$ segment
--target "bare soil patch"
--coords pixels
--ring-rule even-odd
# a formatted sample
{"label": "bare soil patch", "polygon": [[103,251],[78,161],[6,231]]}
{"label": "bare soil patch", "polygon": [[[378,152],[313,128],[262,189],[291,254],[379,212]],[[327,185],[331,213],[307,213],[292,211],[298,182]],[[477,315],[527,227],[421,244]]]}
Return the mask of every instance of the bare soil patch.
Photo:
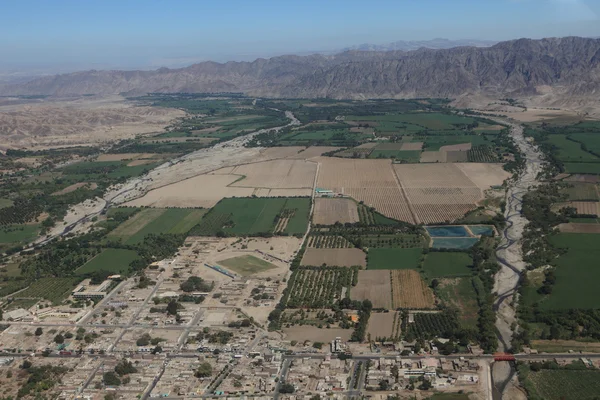
{"label": "bare soil patch", "polygon": [[150,191],[144,196],[129,202],[124,205],[129,206],[173,207],[201,207],[208,208],[212,207],[221,199],[227,197],[248,197],[252,195],[255,189],[251,188],[229,187],[229,185],[239,178],[234,175],[200,175],[195,177],[188,179]]}
{"label": "bare soil patch", "polygon": [[272,188],[276,189],[311,188],[313,187],[317,166],[315,163],[299,160],[275,160],[270,161],[241,165],[231,171],[232,175],[244,176],[244,178],[232,184],[235,187]]}
{"label": "bare soil patch", "polygon": [[397,329],[400,317],[397,312],[394,311],[390,312],[372,312],[369,319],[367,333],[371,335],[372,340],[381,339],[391,339],[397,337]]}
{"label": "bare soil patch", "polygon": [[417,270],[404,269],[406,270],[391,270],[392,282],[392,309],[400,308],[421,309],[434,307],[434,296],[432,290],[425,283]]}
{"label": "bare soil patch", "polygon": [[377,142],[367,142],[369,143],[364,143],[358,146],[356,146],[356,148],[363,149],[371,149],[375,148],[378,144]]}
{"label": "bare soil patch", "polygon": [[579,174],[575,174],[569,176],[564,179],[565,181],[574,182],[596,183],[600,183],[600,177],[599,175]]}
{"label": "bare soil patch", "polygon": [[140,158],[146,158],[142,157],[145,153],[105,153],[107,154],[102,154],[97,157],[96,161],[101,162],[110,162],[128,160],[136,160]]}
{"label": "bare soil patch", "polygon": [[313,217],[313,223],[323,225],[332,225],[337,222],[344,223],[352,223],[359,222],[359,218],[356,204],[352,199],[338,198],[317,198],[315,201],[315,205]]}
{"label": "bare soil patch", "polygon": [[88,186],[90,188],[89,189],[93,190],[97,188],[97,184],[95,183],[81,182],[80,183],[76,183],[66,187],[63,189],[59,191],[55,192],[50,195],[55,196],[57,196],[66,194],[74,191],[80,188]]}
{"label": "bare soil patch", "polygon": [[416,151],[421,150],[423,146],[423,142],[404,142],[406,143],[402,143],[400,150],[407,151]]}
{"label": "bare soil patch", "polygon": [[314,342],[319,342],[326,343],[332,341],[337,337],[341,337],[343,341],[348,341],[352,333],[351,329],[332,328],[328,329],[319,329],[318,327],[310,326],[295,326],[282,329],[285,335],[287,340],[295,340],[301,343],[307,340]]}
{"label": "bare soil patch", "polygon": [[466,151],[471,150],[472,147],[472,143],[468,142],[468,143],[440,146],[440,151]]}
{"label": "bare soil patch", "polygon": [[301,264],[308,266],[320,266],[324,264],[328,266],[337,266],[344,267],[359,266],[366,267],[366,255],[362,250],[354,248],[326,249],[308,248],[303,256]]}
{"label": "bare soil patch", "polygon": [[492,186],[500,186],[506,179],[510,178],[511,174],[504,170],[502,164],[498,163],[458,163],[454,165],[462,171],[475,185],[483,190],[487,190]]}
{"label": "bare soil patch", "polygon": [[599,215],[599,209],[600,203],[598,202],[573,201],[567,203],[568,206],[576,208],[578,214],[591,215]]}
{"label": "bare soil patch", "polygon": [[295,154],[289,156],[286,158],[293,159],[309,159],[320,156],[325,153],[326,153],[340,149],[340,147],[326,146],[311,146]]}
{"label": "bare soil patch", "polygon": [[391,294],[390,271],[386,270],[360,270],[359,272],[357,285],[351,289],[350,297],[354,300],[362,300],[369,299],[375,308],[380,308],[391,309]]}
{"label": "bare soil patch", "polygon": [[467,162],[468,160],[468,152],[466,151],[446,151],[446,162],[448,163]]}
{"label": "bare soil patch", "polygon": [[446,156],[447,158],[446,152],[438,151],[425,151],[421,153],[420,160],[421,163],[445,163],[446,161]]}
{"label": "bare soil patch", "polygon": [[560,232],[569,233],[600,233],[600,224],[588,223],[563,223],[558,226]]}

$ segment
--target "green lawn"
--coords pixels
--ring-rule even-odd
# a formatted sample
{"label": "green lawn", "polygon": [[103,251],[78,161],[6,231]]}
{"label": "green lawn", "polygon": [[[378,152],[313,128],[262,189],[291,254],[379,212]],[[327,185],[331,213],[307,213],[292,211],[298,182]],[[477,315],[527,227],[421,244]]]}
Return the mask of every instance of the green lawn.
{"label": "green lawn", "polygon": [[0,209],[3,208],[9,207],[13,205],[13,201],[9,199],[4,198],[0,198]]}
{"label": "green lawn", "polygon": [[224,266],[243,276],[246,276],[262,272],[271,269],[276,268],[276,266],[266,261],[251,255],[245,255],[247,256],[242,256],[231,258],[217,262],[218,265]]}
{"label": "green lawn", "polygon": [[367,257],[367,269],[387,269],[391,270],[396,269],[417,269],[422,256],[422,248],[373,248],[369,250]]}
{"label": "green lawn", "polygon": [[597,308],[600,303],[600,293],[597,288],[597,283],[600,279],[600,269],[597,262],[600,258],[600,235],[596,234],[566,233],[560,233],[550,238],[551,243],[557,247],[567,249],[567,252],[558,258],[555,272],[556,280],[551,294],[541,302],[541,308],[548,310],[562,310],[574,308],[585,309]]}
{"label": "green lawn", "polygon": [[470,267],[472,266],[472,260],[469,254],[460,252],[431,252],[426,255],[425,262],[423,268],[427,276],[430,278],[455,277],[468,276],[472,275],[472,271]]}
{"label": "green lawn", "polygon": [[98,270],[104,270],[116,273],[119,273],[123,274],[128,272],[130,263],[139,257],[135,251],[123,249],[114,249],[106,249],[89,261],[75,271],[78,274],[84,274],[91,273]]}

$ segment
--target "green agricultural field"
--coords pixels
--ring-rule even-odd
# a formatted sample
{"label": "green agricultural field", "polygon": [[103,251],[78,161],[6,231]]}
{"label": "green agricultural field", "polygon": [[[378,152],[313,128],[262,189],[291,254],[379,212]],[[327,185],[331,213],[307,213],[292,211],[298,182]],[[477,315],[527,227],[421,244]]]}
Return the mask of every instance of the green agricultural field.
{"label": "green agricultural field", "polygon": [[600,154],[600,136],[598,132],[592,133],[581,133],[569,134],[569,138],[578,142],[582,144],[584,148],[588,151],[596,154]]}
{"label": "green agricultural field", "polygon": [[369,250],[367,257],[367,269],[385,269],[389,270],[400,269],[414,269],[418,268],[420,262],[423,254],[421,248],[373,248]]}
{"label": "green agricultural field", "polygon": [[548,142],[557,148],[558,155],[558,159],[564,162],[577,162],[596,161],[600,161],[600,159],[587,151],[582,150],[580,143],[568,139],[566,135],[554,134],[548,136]]}
{"label": "green agricultural field", "polygon": [[470,276],[472,273],[471,267],[473,262],[469,254],[460,252],[431,252],[427,254],[423,267],[426,274],[429,278],[456,277]]}
{"label": "green agricultural field", "polygon": [[39,224],[20,224],[18,225],[13,225],[0,227],[0,245],[4,244],[15,243],[26,243],[32,241],[38,235],[39,231]]}
{"label": "green agricultural field", "polygon": [[79,268],[75,272],[80,275],[95,272],[93,271],[104,270],[116,273],[124,274],[128,272],[130,263],[139,257],[135,251],[123,249],[114,249],[110,248],[104,250],[99,254]]}
{"label": "green agricultural field", "polygon": [[218,265],[224,266],[243,276],[253,275],[267,270],[276,268],[276,266],[266,261],[251,255],[245,255],[247,256],[242,256],[231,258],[217,262]]}
{"label": "green agricultural field", "polygon": [[472,282],[472,278],[467,277],[450,279],[441,279],[439,285],[435,290],[436,294],[445,306],[458,310],[458,316],[460,324],[466,328],[477,328],[479,306],[477,302],[477,295]]}
{"label": "green agricultural field", "polygon": [[120,239],[126,244],[136,244],[142,242],[145,236],[152,234],[170,233],[175,234],[186,233],[193,227],[198,224],[207,210],[201,209],[144,209],[120,225],[107,236],[111,239]]}
{"label": "green agricultural field", "polygon": [[368,235],[352,236],[351,239],[355,242],[359,240],[361,241],[361,246],[371,249],[378,248],[422,248],[428,245],[428,239],[422,235],[406,233],[399,233],[395,234],[386,234]]}
{"label": "green agricultural field", "polygon": [[600,392],[600,370],[563,370],[543,370],[536,372],[528,372],[527,381],[531,382],[540,398],[551,400],[582,400],[586,399],[591,400],[596,398]]}
{"label": "green agricultural field", "polygon": [[392,158],[398,161],[401,161],[409,163],[418,163],[421,155],[421,151],[403,150],[380,150],[374,149],[369,156],[369,158]]}
{"label": "green agricultural field", "polygon": [[428,136],[424,137],[424,150],[431,151],[437,151],[443,146],[460,144],[472,142],[472,146],[476,146],[488,144],[492,144],[488,137],[484,135],[478,135],[474,134],[472,135],[450,135]]}
{"label": "green agricultural field", "polygon": [[64,278],[59,278],[49,277],[47,278],[41,278],[31,283],[28,288],[15,295],[16,298],[43,298],[53,302],[54,304],[58,304],[69,296],[71,292],[82,279],[74,277]]}
{"label": "green agricultural field", "polygon": [[600,268],[598,268],[598,259],[600,259],[600,235],[596,234],[566,233],[560,233],[550,238],[551,243],[556,247],[567,249],[566,253],[559,256],[555,272],[556,280],[551,294],[541,302],[540,308],[547,310],[586,309],[596,308],[600,302],[600,295],[597,289],[597,283],[600,279]]}
{"label": "green agricultural field", "polygon": [[222,200],[210,211],[190,233],[196,235],[215,235],[219,234],[236,235],[253,235],[272,234],[281,214],[286,210],[290,210],[294,212],[282,233],[293,235],[301,235],[307,230],[310,206],[310,198],[227,198]]}
{"label": "green agricultural field", "polygon": [[4,198],[0,198],[0,209],[3,208],[9,207],[13,205],[13,201],[9,199]]}
{"label": "green agricultural field", "polygon": [[565,172],[573,174],[592,174],[596,175],[600,174],[600,162],[595,163],[583,162],[581,163],[564,163]]}

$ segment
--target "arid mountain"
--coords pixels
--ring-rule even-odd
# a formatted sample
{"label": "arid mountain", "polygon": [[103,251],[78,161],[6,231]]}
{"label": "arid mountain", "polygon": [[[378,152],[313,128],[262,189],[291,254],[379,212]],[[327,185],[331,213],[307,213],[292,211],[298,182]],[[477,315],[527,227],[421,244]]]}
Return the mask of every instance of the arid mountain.
{"label": "arid mountain", "polygon": [[598,97],[600,90],[600,39],[568,37],[537,40],[523,39],[498,43],[490,47],[459,47],[448,49],[421,49],[407,52],[401,51],[374,52],[350,51],[331,56],[284,56],[245,62],[230,62],[226,63],[204,62],[180,69],[161,68],[155,71],[87,71],[41,78],[25,83],[0,87],[1,95],[25,95],[44,94],[49,95],[114,94],[118,93],[139,94],[150,92],[244,92],[255,96],[358,98],[457,97],[469,94],[493,97],[526,97],[544,95],[550,104],[555,99]]}
{"label": "arid mountain", "polygon": [[456,47],[468,46],[477,47],[489,47],[499,42],[495,41],[470,39],[458,40],[452,40],[440,38],[430,40],[408,41],[399,41],[393,42],[383,45],[370,44],[368,43],[357,45],[342,49],[342,51],[358,50],[359,51],[407,51],[416,50],[421,48],[436,49],[446,49]]}

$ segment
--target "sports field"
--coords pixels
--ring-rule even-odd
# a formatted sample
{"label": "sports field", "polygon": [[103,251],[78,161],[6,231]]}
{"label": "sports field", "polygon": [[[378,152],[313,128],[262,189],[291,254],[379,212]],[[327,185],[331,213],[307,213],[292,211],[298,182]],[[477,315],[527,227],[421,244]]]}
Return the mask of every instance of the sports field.
{"label": "sports field", "polygon": [[422,248],[374,248],[369,250],[367,258],[367,269],[385,269],[389,270],[402,269],[416,269],[421,261],[422,255]]}
{"label": "sports field", "polygon": [[134,244],[142,242],[145,236],[149,234],[171,233],[175,234],[186,233],[201,220],[203,216],[207,211],[203,209],[144,209],[123,223],[107,236],[111,239],[120,239],[126,244]]}
{"label": "sports field", "polygon": [[78,274],[85,274],[100,270],[104,270],[116,273],[124,274],[128,272],[130,263],[138,258],[138,255],[135,251],[123,249],[111,249],[106,249],[89,261],[75,271]]}
{"label": "sports field", "polygon": [[266,261],[251,255],[247,255],[243,256],[235,257],[216,262],[218,264],[224,266],[243,276],[253,275],[267,270],[276,268],[276,266]]}
{"label": "sports field", "polygon": [[426,274],[430,278],[454,277],[469,276],[472,274],[471,266],[472,264],[472,259],[467,253],[457,252],[429,252],[426,256],[423,268]]}

